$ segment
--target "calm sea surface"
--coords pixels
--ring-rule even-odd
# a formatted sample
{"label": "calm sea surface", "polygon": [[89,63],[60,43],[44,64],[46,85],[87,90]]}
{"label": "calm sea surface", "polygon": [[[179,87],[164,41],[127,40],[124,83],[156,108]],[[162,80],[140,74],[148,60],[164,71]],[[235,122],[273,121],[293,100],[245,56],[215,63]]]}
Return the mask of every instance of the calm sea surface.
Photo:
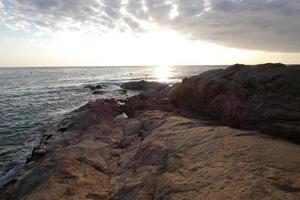
{"label": "calm sea surface", "polygon": [[[135,80],[145,80],[167,82],[171,84],[179,81],[183,78],[209,70],[224,67],[222,66],[185,66],[172,67],[163,66],[159,67],[124,67],[62,68],[0,68],[0,187],[12,177],[23,167],[33,148],[39,142],[41,135],[50,130],[52,125],[65,114],[83,105],[89,101],[98,98],[125,98],[133,93],[123,94],[118,92],[120,83]],[[103,94],[95,95],[88,89],[83,87],[90,84],[101,84],[106,84]]]}

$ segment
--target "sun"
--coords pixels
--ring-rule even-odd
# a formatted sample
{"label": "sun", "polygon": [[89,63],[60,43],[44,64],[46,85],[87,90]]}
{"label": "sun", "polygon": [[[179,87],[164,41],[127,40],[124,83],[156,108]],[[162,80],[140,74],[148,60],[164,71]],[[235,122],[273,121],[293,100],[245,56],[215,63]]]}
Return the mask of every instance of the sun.
{"label": "sun", "polygon": [[156,66],[154,69],[154,75],[156,79],[160,82],[170,82],[171,72],[171,67],[167,65],[163,65],[159,66]]}

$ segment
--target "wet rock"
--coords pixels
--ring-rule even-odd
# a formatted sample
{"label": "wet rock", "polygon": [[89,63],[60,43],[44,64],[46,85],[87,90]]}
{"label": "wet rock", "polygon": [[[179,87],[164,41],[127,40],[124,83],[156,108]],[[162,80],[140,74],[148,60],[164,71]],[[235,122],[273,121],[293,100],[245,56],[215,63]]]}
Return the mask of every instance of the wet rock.
{"label": "wet rock", "polygon": [[106,91],[102,91],[96,90],[95,92],[94,90],[92,94],[95,95],[104,94],[105,92]]}
{"label": "wet rock", "polygon": [[96,85],[96,89],[102,89],[104,87],[101,85]]}
{"label": "wet rock", "polygon": [[90,86],[86,86],[83,88],[87,89],[91,89],[89,90],[93,91],[98,89],[94,86],[88,85]]}
{"label": "wet rock", "polygon": [[46,154],[47,152],[47,146],[43,143],[40,144],[36,147],[33,149],[32,156],[33,161],[35,158],[38,158]]}
{"label": "wet rock", "polygon": [[34,147],[34,149],[32,151],[31,156],[27,158],[26,163],[29,163],[33,161],[37,160],[43,156],[47,153],[47,147],[46,142],[41,142],[38,146]]}
{"label": "wet rock", "polygon": [[103,88],[103,86],[99,84],[97,85],[88,85],[83,88],[91,89],[89,90],[93,91],[98,90]]}
{"label": "wet rock", "polygon": [[116,91],[120,93],[123,94],[127,94],[127,90],[123,89],[120,89]]}

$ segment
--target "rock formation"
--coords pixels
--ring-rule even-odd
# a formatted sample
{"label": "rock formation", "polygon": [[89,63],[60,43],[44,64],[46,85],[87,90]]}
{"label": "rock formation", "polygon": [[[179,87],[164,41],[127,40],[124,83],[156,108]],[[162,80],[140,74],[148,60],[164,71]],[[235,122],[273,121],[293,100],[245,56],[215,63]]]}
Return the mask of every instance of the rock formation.
{"label": "rock formation", "polygon": [[[244,81],[251,70],[243,66],[235,66],[228,69],[226,78],[221,78],[224,71],[207,72],[200,76],[191,78],[172,88],[164,87],[159,90],[150,87],[143,93],[129,99],[125,102],[119,102],[115,100],[98,100],[90,103],[72,113],[58,125],[57,130],[52,137],[48,137],[45,154],[40,154],[29,162],[18,177],[0,190],[0,200],[113,200],[181,200],[185,199],[190,200],[241,199],[245,200],[262,199],[276,200],[287,199],[295,200],[300,198],[300,146],[296,144],[269,136],[254,130],[240,130],[221,125],[212,120],[205,120],[194,113],[175,106],[168,98],[168,93],[176,103],[186,108],[191,107],[193,111],[202,112],[200,107],[204,109],[204,113],[214,116],[209,106],[213,104],[208,101],[219,93],[232,98],[233,110],[242,98],[246,102],[251,100],[251,95],[247,95],[243,98],[236,94],[242,91],[237,80]],[[236,73],[240,70],[245,71],[244,78],[233,76],[229,71]],[[249,90],[258,100],[262,100],[257,89]],[[227,101],[226,106],[217,107],[219,112],[226,112],[221,110],[231,106]],[[281,70],[286,68],[275,65],[269,69]],[[256,87],[266,92],[265,86],[257,83]],[[230,119],[234,120],[238,115],[232,114]],[[231,89],[237,88],[237,93],[232,93]],[[256,66],[252,69],[260,71],[260,67]],[[222,89],[212,89],[212,85]],[[266,81],[273,84],[277,78],[272,81]],[[208,87],[207,80],[212,82]],[[213,82],[215,76],[218,83]],[[289,100],[289,104],[296,103]]]}
{"label": "rock formation", "polygon": [[170,92],[170,98],[178,105],[205,115],[208,115],[226,125],[244,129],[258,129],[269,134],[282,136],[296,142],[300,142],[300,70],[299,66],[292,66],[288,67],[282,64],[268,64],[252,66],[240,65],[237,64],[226,69],[213,70],[184,80],[181,84],[177,84]]}
{"label": "rock formation", "polygon": [[122,88],[130,90],[150,90],[148,89],[155,90],[161,90],[169,86],[168,85],[168,84],[161,83],[155,82],[149,82],[142,80],[143,81],[132,82],[128,82],[121,85]]}

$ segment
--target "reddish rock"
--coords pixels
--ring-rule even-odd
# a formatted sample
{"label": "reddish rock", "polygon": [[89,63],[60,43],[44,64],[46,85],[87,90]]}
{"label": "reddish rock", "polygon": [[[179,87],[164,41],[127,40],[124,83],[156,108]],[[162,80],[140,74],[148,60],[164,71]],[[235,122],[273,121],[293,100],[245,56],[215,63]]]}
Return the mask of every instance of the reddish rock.
{"label": "reddish rock", "polygon": [[201,74],[184,80],[172,88],[170,92],[170,98],[178,105],[185,108],[202,114],[211,116],[224,124],[245,129],[258,129],[273,135],[279,135],[300,143],[300,78],[300,68],[296,66],[292,66],[288,67],[282,64],[265,64],[256,66],[236,65],[232,66],[224,70],[222,69],[210,71]]}
{"label": "reddish rock", "polygon": [[129,90],[144,90],[142,91],[151,90],[161,90],[169,86],[168,85],[168,84],[156,82],[150,82],[142,80],[143,81],[138,81],[128,82],[121,85],[122,88]]}

